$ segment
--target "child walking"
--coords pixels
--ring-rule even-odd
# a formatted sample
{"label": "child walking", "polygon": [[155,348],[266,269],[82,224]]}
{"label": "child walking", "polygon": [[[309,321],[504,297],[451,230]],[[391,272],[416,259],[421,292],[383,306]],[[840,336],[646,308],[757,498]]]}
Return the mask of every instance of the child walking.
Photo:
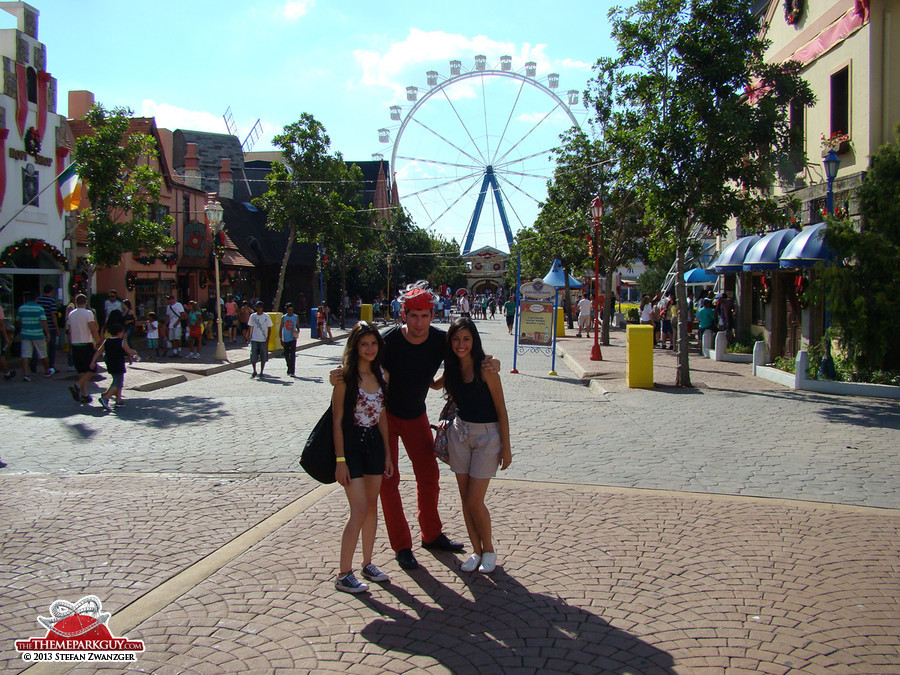
{"label": "child walking", "polygon": [[332,398],[334,442],[337,463],[335,474],[336,480],[344,487],[350,507],[349,517],[342,533],[340,555],[340,572],[335,582],[336,590],[351,593],[364,593],[369,586],[358,581],[353,572],[353,557],[361,532],[362,536],[362,576],[373,582],[386,582],[390,578],[371,563],[377,526],[377,502],[383,476],[392,476],[393,466],[388,448],[388,423],[383,411],[388,375],[382,368],[385,346],[382,337],[373,325],[363,321],[355,325],[348,336],[342,359],[343,380],[334,387]]}
{"label": "child walking", "polygon": [[117,408],[125,406],[121,395],[124,383],[125,365],[125,359],[127,355],[131,364],[139,358],[137,352],[129,346],[124,335],[124,327],[120,324],[109,324],[106,329],[110,336],[105,339],[97,350],[91,362],[91,371],[95,368],[97,362],[101,356],[105,357],[106,368],[111,380],[109,388],[100,396],[99,401],[101,405],[107,412],[111,411],[109,404],[110,399],[115,395]]}
{"label": "child walking", "polygon": [[493,544],[490,514],[485,504],[485,495],[491,478],[495,476],[499,465],[502,471],[509,467],[512,460],[508,417],[499,374],[481,368],[485,355],[477,328],[471,318],[463,316],[456,320],[448,330],[443,376],[434,383],[443,383],[447,396],[457,403],[457,417],[448,432],[449,464],[457,479],[465,522],[474,554],[460,566],[463,571],[470,572],[476,569],[486,574],[494,571],[497,559]]}
{"label": "child walking", "polygon": [[151,353],[155,352],[155,356],[159,358],[159,325],[156,313],[154,312],[148,312],[147,329],[147,336],[148,358],[151,356]]}

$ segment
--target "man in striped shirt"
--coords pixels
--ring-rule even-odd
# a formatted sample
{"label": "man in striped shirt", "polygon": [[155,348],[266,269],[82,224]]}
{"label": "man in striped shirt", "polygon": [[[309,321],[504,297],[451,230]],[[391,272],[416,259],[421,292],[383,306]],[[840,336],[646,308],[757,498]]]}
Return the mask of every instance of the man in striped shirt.
{"label": "man in striped shirt", "polygon": [[51,377],[54,371],[50,368],[46,350],[50,335],[44,310],[40,305],[33,301],[33,294],[26,290],[23,294],[23,305],[19,307],[16,316],[16,320],[20,327],[21,355],[24,382],[28,382],[32,379],[29,374],[29,362],[33,351],[44,365],[46,372],[46,377]]}

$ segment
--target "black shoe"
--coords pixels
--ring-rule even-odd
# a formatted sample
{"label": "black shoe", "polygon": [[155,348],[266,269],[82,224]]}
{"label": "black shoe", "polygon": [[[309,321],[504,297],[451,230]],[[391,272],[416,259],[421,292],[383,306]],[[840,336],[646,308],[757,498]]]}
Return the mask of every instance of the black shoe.
{"label": "black shoe", "polygon": [[423,542],[422,546],[427,549],[432,550],[439,550],[456,553],[464,551],[464,544],[452,541],[444,534],[442,533],[431,542]]}
{"label": "black shoe", "polygon": [[407,570],[414,570],[418,568],[418,564],[413,554],[411,549],[407,548],[401,550],[396,553],[396,559],[401,568]]}
{"label": "black shoe", "polygon": [[7,467],[7,463],[6,463],[1,460],[0,461],[0,469]]}

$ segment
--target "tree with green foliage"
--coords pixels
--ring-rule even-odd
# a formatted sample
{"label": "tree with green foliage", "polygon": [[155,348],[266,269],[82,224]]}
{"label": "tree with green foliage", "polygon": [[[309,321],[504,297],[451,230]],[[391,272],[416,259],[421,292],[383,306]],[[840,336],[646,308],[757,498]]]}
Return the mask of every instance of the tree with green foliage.
{"label": "tree with green foliage", "polygon": [[[790,104],[809,105],[815,100],[807,84],[801,79],[799,63],[768,64],[762,59],[767,43],[760,35],[760,24],[753,12],[753,0],[639,0],[632,7],[613,9],[610,14],[619,56],[599,59],[586,96],[594,111],[594,121],[617,159],[617,168],[643,205],[656,247],[676,250],[676,290],[679,306],[686,307],[685,254],[696,225],[711,233],[722,233],[731,217],[738,217],[744,227],[771,216],[773,200],[767,193],[778,172],[790,165],[790,129],[788,111]],[[680,340],[676,386],[691,386],[687,340]],[[680,335],[687,335],[687,312],[679,312]]]}
{"label": "tree with green foliage", "polygon": [[89,270],[119,266],[123,254],[145,252],[158,255],[175,243],[169,233],[174,219],[167,215],[160,216],[159,201],[163,178],[151,163],[159,155],[155,140],[151,135],[128,131],[133,112],[126,108],[106,109],[100,104],[93,106],[83,117],[92,131],[77,139],[74,153],[78,174],[87,186],[89,206],[78,213],[79,221],[88,228],[88,259]]}
{"label": "tree with green foliage", "polygon": [[273,138],[273,144],[282,150],[282,162],[274,162],[267,178],[268,190],[253,202],[266,212],[266,224],[270,229],[287,232],[288,240],[276,289],[275,308],[280,307],[287,265],[294,242],[299,241],[337,247],[339,254],[349,255],[348,251],[355,250],[364,231],[359,225],[356,213],[360,208],[359,197],[362,187],[362,177],[358,167],[348,167],[339,153],[329,154],[330,139],[323,125],[308,113],[302,113],[299,120],[285,127],[282,133]]}
{"label": "tree with green foliage", "polygon": [[896,328],[895,314],[900,278],[900,139],[900,124],[895,142],[884,146],[871,158],[871,164],[859,189],[861,221],[857,223],[845,218],[829,218],[824,241],[838,256],[840,264],[828,266],[821,270],[820,292],[824,287],[826,301],[833,324],[838,328],[841,349],[859,374],[875,371],[900,371],[900,331]]}
{"label": "tree with green foliage", "polygon": [[[636,193],[621,178],[615,161],[610,159],[610,150],[602,140],[592,140],[579,129],[573,129],[562,135],[563,145],[555,151],[556,165],[553,178],[548,187],[548,199],[544,208],[550,209],[550,216],[559,219],[564,214],[572,232],[584,236],[580,243],[585,269],[594,270],[596,253],[600,271],[606,283],[604,290],[597,289],[604,297],[602,338],[603,344],[608,345],[610,325],[613,309],[614,277],[619,268],[632,262],[638,257],[647,229]],[[598,196],[605,206],[596,229],[590,214],[591,202]]]}

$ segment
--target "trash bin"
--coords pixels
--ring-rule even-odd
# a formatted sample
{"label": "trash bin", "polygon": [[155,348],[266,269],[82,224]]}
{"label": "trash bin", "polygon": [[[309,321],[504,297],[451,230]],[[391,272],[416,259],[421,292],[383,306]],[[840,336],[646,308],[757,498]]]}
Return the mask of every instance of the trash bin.
{"label": "trash bin", "polygon": [[558,338],[565,337],[565,311],[563,307],[557,307],[557,320],[556,337]]}
{"label": "trash bin", "polygon": [[282,348],[281,347],[279,328],[282,317],[282,312],[267,312],[268,315],[272,321],[272,330],[269,337],[268,344],[268,350],[271,351]]}
{"label": "trash bin", "polygon": [[360,320],[365,321],[369,323],[373,323],[373,304],[362,304],[360,311]]}
{"label": "trash bin", "polygon": [[629,325],[626,329],[626,385],[631,388],[653,388],[654,384],[653,375],[653,325]]}

